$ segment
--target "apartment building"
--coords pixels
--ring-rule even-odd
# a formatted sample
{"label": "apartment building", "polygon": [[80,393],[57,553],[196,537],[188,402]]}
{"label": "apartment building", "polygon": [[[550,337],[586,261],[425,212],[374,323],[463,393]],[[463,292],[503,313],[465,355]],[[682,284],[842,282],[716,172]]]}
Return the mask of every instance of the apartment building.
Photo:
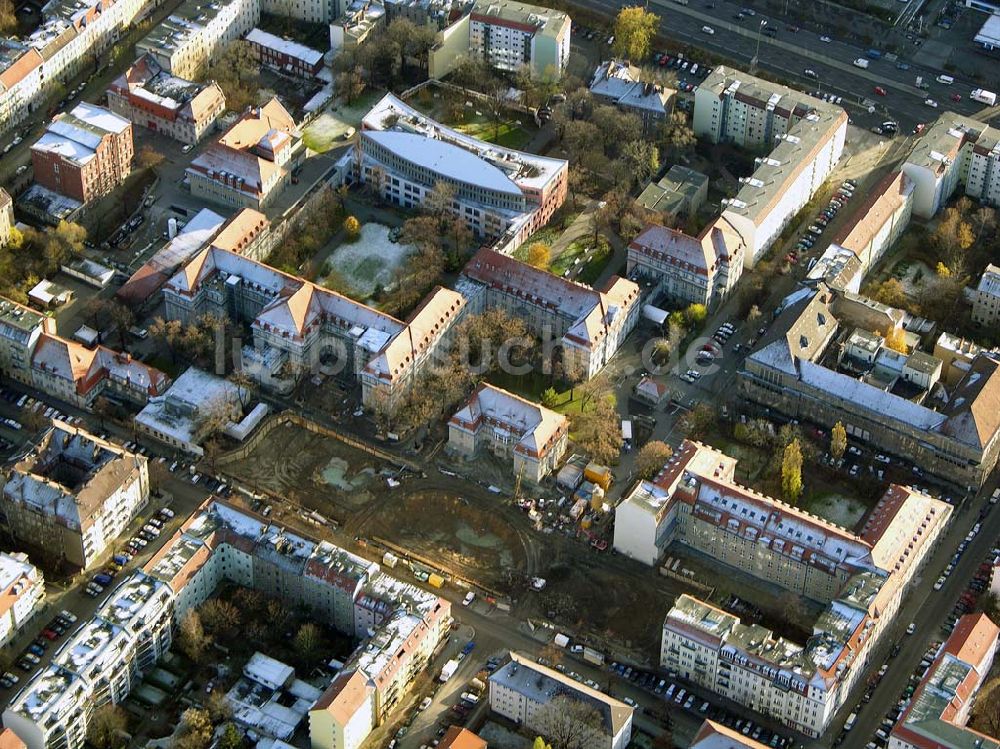
{"label": "apartment building", "polygon": [[130,172],[134,149],[131,123],[107,109],[81,101],[69,114],[57,114],[46,127],[46,131],[31,148],[33,173],[35,182],[54,192],[67,196],[83,204],[108,194],[125,180]]}
{"label": "apartment building", "polygon": [[991,206],[1000,205],[1000,130],[968,117],[944,111],[916,142],[901,169],[915,183],[913,213],[923,218],[932,218],[961,185],[965,195]]}
{"label": "apartment building", "polygon": [[722,216],[749,244],[743,260],[749,268],[763,255],[795,215],[821,187],[838,162],[843,150],[848,119],[847,113],[841,108],[784,86],[778,85],[725,66],[718,66],[700,85],[695,93],[693,128],[696,134],[714,143],[727,142],[754,150],[768,150],[768,155],[760,159],[752,176],[741,180],[742,186],[735,198],[726,200]]}
{"label": "apartment building", "polygon": [[250,208],[262,210],[271,203],[290,182],[301,139],[293,118],[275,97],[264,105],[244,112],[240,119],[212,144],[195,158],[185,172],[193,196],[203,200],[237,208]]}
{"label": "apartment building", "polygon": [[429,73],[431,78],[442,78],[452,71],[461,56],[470,56],[482,60],[495,69],[506,72],[515,72],[526,67],[532,76],[555,81],[563,77],[569,57],[571,38],[571,19],[566,13],[510,0],[476,0],[466,12],[439,33],[429,59]]}
{"label": "apartment building", "polygon": [[0,371],[6,376],[25,384],[32,383],[31,358],[36,345],[43,335],[56,335],[56,322],[54,318],[8,299],[0,297]]}
{"label": "apartment building", "polygon": [[467,458],[473,458],[479,449],[486,449],[499,457],[512,460],[515,475],[537,484],[555,469],[567,449],[569,422],[565,416],[499,388],[483,383],[470,397],[460,410],[453,415],[448,423],[449,433],[448,450]]}
{"label": "apartment building", "polygon": [[199,253],[163,287],[167,316],[186,321],[210,312],[250,326],[254,337],[253,346],[244,348],[244,364],[264,387],[276,388],[299,377],[321,371],[362,382],[364,404],[370,405],[380,392],[391,400],[421,369],[428,358],[443,343],[455,322],[464,314],[466,302],[461,294],[438,287],[404,322],[327,289],[283,273],[261,263],[220,248],[211,247]]}
{"label": "apartment building", "polygon": [[88,621],[60,647],[49,665],[30,679],[13,698],[3,713],[3,725],[12,730],[29,749],[79,749],[85,745],[87,727],[96,709],[105,704],[122,702],[168,651],[172,642],[171,600],[173,593],[166,584],[138,570],[116,588]]}
{"label": "apartment building", "polygon": [[3,490],[4,530],[19,541],[41,550],[70,565],[86,568],[98,560],[147,504],[150,490],[147,459],[63,422],[53,420],[53,425],[46,431],[28,454],[12,466]]}
{"label": "apartment building", "polygon": [[976,749],[1000,749],[1000,739],[969,728],[967,723],[978,692],[988,678],[1000,638],[1000,630],[984,613],[971,613],[961,618],[921,680],[909,703],[890,733],[888,749],[935,749],[939,747],[972,747]]}
{"label": "apartment building", "polygon": [[99,345],[90,349],[79,342],[45,334],[37,339],[30,359],[31,383],[38,388],[78,407],[90,410],[99,396],[136,405],[143,405],[152,397],[160,395],[169,387],[170,379],[166,374],[130,356]]}
{"label": "apartment building", "polygon": [[164,70],[153,56],[142,56],[109,86],[107,93],[108,104],[111,111],[136,125],[168,136],[182,143],[193,145],[200,141],[213,127],[226,106],[223,92],[214,81],[198,83],[180,78]]}
{"label": "apartment building", "polygon": [[44,4],[39,25],[30,35],[22,39],[7,38],[0,41],[0,131],[8,131],[38,109],[56,85],[63,84],[93,64],[93,59],[114,44],[146,6],[144,0],[58,0]]}
{"label": "apartment building", "polygon": [[181,79],[196,80],[202,77],[211,60],[221,55],[229,44],[246,35],[259,23],[261,10],[260,0],[186,0],[183,4],[136,44],[136,56],[141,57],[147,55],[155,59],[161,69]]}
{"label": "apartment building", "polygon": [[342,157],[350,178],[373,186],[387,202],[407,208],[419,206],[438,183],[448,184],[456,192],[452,210],[477,236],[504,239],[508,252],[512,252],[526,238],[546,224],[567,197],[567,161],[517,151],[481,141],[440,124],[422,114],[391,94],[387,94],[363,119],[359,156],[349,153]]}
{"label": "apartment building", "polygon": [[815,288],[801,290],[790,300],[737,372],[740,394],[748,401],[828,429],[840,421],[850,436],[960,486],[978,488],[996,465],[1000,448],[1000,415],[992,405],[1000,385],[1000,359],[993,352],[978,352],[961,370],[961,377],[945,398],[935,380],[952,369],[950,364],[919,351],[908,357],[891,351],[877,341],[870,360],[846,355],[840,346],[859,327],[871,333],[900,325],[906,314],[848,292],[829,288],[821,282]]}
{"label": "apartment building", "polygon": [[0,187],[0,247],[6,246],[10,241],[15,221],[13,211],[13,202],[9,193]]}
{"label": "apartment building", "polygon": [[626,749],[632,737],[633,708],[610,696],[579,683],[557,670],[540,665],[532,659],[511,651],[509,661],[489,676],[489,702],[491,711],[509,720],[528,731],[544,736],[548,735],[547,729],[554,724],[559,725],[574,718],[565,715],[561,704],[580,705],[581,714],[588,708],[593,709],[593,722],[588,717],[579,745],[588,749]]}
{"label": "apartment building", "polygon": [[245,38],[261,65],[285,74],[308,79],[316,79],[324,71],[323,53],[296,42],[287,40],[258,28],[254,28]]}
{"label": "apartment building", "polygon": [[374,687],[365,674],[358,670],[340,672],[311,710],[309,716],[311,749],[357,749],[369,735],[375,724],[374,707]]}
{"label": "apartment building", "polygon": [[629,243],[627,250],[627,276],[634,280],[642,279],[653,284],[652,298],[662,293],[677,304],[697,303],[713,308],[727,298],[740,279],[744,265],[744,254],[749,248],[738,232],[720,217],[708,225],[698,237],[692,237],[679,230],[657,225],[649,225]]}
{"label": "apartment building", "polygon": [[1000,317],[1000,267],[993,264],[988,264],[979,280],[972,298],[972,321],[979,325],[993,325]]}
{"label": "apartment building", "polygon": [[387,13],[386,6],[378,0],[358,0],[349,5],[345,12],[330,25],[330,37],[331,53],[338,54],[344,50],[355,49],[363,44],[379,30],[385,27],[387,23]]}
{"label": "apartment building", "polygon": [[26,553],[16,553],[0,552],[0,647],[5,646],[20,634],[22,628],[44,605],[44,579],[41,571],[29,562]]}
{"label": "apartment building", "polygon": [[[81,749],[93,710],[108,702],[120,703],[155,666],[170,644],[171,623],[177,624],[190,609],[206,601],[223,582],[250,587],[286,602],[289,607],[306,607],[346,635],[363,639],[341,674],[362,673],[365,693],[371,686],[371,727],[381,724],[451,629],[450,604],[433,594],[383,574],[378,566],[326,542],[310,539],[218,500],[209,498],[144,567],[123,581],[89,623],[59,652],[53,665],[30,680],[3,713],[4,725],[12,728],[30,749]],[[332,696],[327,691],[312,712],[329,708],[333,720],[347,712],[345,689]],[[312,734],[318,745],[344,747],[352,744],[321,743],[330,739],[318,730]],[[349,735],[365,721],[347,717]]]}
{"label": "apartment building", "polygon": [[644,136],[656,139],[659,135],[659,131],[673,110],[676,91],[655,83],[641,81],[641,69],[626,62],[620,62],[614,59],[601,63],[597,68],[589,84],[589,89],[593,97],[598,101],[614,105],[624,111],[638,116],[642,122]]}
{"label": "apartment building", "polygon": [[909,224],[912,213],[915,184],[903,171],[894,171],[885,176],[864,199],[864,201],[835,235],[831,246],[842,248],[851,252],[858,258],[862,275],[866,275],[893,245]]}
{"label": "apartment building", "polygon": [[469,312],[476,315],[488,309],[500,308],[523,320],[531,332],[546,342],[557,342],[565,371],[578,371],[587,379],[596,375],[613,357],[637,323],[640,311],[640,288],[631,281],[613,275],[600,290],[564,279],[492,250],[482,249],[465,265],[457,289],[464,295]]}

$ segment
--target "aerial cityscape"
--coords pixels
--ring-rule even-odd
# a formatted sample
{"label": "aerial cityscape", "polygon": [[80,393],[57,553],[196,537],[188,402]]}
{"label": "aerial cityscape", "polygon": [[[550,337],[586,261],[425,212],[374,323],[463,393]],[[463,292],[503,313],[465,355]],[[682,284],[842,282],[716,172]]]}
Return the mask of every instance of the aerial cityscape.
{"label": "aerial cityscape", "polygon": [[1000,351],[1000,0],[541,0],[95,0],[0,0],[0,749],[1000,749]]}

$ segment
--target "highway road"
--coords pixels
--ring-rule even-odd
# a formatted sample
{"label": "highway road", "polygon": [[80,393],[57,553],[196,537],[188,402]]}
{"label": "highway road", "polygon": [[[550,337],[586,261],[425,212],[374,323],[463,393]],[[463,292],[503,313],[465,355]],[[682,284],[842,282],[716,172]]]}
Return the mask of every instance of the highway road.
{"label": "highway road", "polygon": [[[952,86],[937,83],[936,78],[942,71],[926,67],[915,60],[872,60],[866,70],[854,66],[852,61],[865,56],[866,49],[848,41],[833,38],[828,42],[821,41],[822,35],[805,29],[794,31],[783,20],[767,17],[763,12],[737,20],[741,4],[720,1],[692,0],[686,6],[667,0],[649,0],[648,7],[661,16],[661,34],[669,40],[697,47],[730,60],[733,65],[747,71],[759,47],[758,68],[779,76],[803,90],[830,93],[843,97],[843,104],[857,123],[869,126],[890,117],[897,120],[905,131],[933,119],[944,107],[963,114],[975,114],[983,107],[967,97],[975,85],[970,81],[957,80]],[[611,18],[621,6],[632,4],[621,0],[573,0],[574,4],[591,12]],[[879,108],[873,116],[859,105],[865,98],[875,101]],[[778,30],[774,39],[759,31],[769,27]],[[916,87],[918,75],[928,84],[927,92]],[[934,109],[924,104],[926,98],[937,100],[939,108]],[[806,68],[816,72],[817,80],[804,76]],[[885,98],[875,94],[876,85],[887,91]],[[703,26],[710,26],[715,33],[709,34],[702,31]],[[949,98],[956,94],[962,98],[956,102]]]}

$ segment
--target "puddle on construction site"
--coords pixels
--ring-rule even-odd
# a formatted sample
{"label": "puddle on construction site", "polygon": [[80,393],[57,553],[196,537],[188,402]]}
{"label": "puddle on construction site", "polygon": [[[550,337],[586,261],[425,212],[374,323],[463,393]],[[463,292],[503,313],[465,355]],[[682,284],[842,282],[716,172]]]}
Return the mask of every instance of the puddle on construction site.
{"label": "puddle on construction site", "polygon": [[371,467],[364,468],[352,476],[350,472],[350,462],[338,457],[333,457],[320,472],[321,479],[331,486],[342,491],[349,491],[363,487],[368,484],[375,475],[375,470]]}

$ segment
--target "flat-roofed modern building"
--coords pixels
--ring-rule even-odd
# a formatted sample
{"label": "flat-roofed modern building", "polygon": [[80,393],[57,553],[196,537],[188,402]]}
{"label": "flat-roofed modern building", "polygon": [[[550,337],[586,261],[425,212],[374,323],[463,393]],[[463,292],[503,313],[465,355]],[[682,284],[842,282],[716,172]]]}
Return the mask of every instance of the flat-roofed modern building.
{"label": "flat-roofed modern building", "polygon": [[15,538],[73,566],[86,568],[98,560],[147,504],[150,490],[147,459],[63,422],[54,421],[30,453],[13,466],[3,489],[4,530]]}
{"label": "flat-roofed modern building", "polygon": [[26,384],[31,382],[31,357],[35,347],[43,335],[54,335],[56,331],[56,319],[6,298],[0,298],[0,370],[4,375]]}
{"label": "flat-roofed modern building", "polygon": [[448,449],[471,459],[479,448],[484,448],[501,457],[512,458],[515,474],[537,484],[554,470],[565,452],[568,443],[569,421],[565,416],[499,388],[483,383],[472,395],[462,408],[454,414],[448,422],[449,432]]}
{"label": "flat-roofed modern building", "polygon": [[821,187],[840,159],[844,146],[848,117],[844,109],[808,95],[725,66],[718,66],[699,86],[695,94],[693,127],[696,134],[713,142],[728,142],[746,148],[768,151],[768,155],[758,160],[753,176],[741,180],[742,186],[735,198],[726,200],[723,215],[749,244],[743,260],[750,268],[768,249],[795,215]]}
{"label": "flat-roofed modern building", "polygon": [[513,150],[479,140],[442,125],[422,114],[391,94],[387,94],[363,119],[359,155],[347,153],[343,159],[351,178],[370,185],[387,201],[405,208],[419,207],[437,183],[447,184],[455,190],[454,211],[478,237],[505,238],[506,251],[511,252],[532,233],[544,226],[566,198],[568,165],[566,161]]}
{"label": "flat-roofed modern building", "polygon": [[112,83],[107,92],[109,108],[116,114],[129,120],[134,124],[165,135],[186,144],[196,144],[213,126],[225,109],[225,99],[222,91],[214,81],[198,83],[180,78],[164,70],[154,58],[147,55],[140,58]]}
{"label": "flat-roofed modern building", "polygon": [[951,112],[943,112],[916,142],[901,169],[915,183],[913,212],[924,219],[933,216],[961,185],[966,196],[978,199],[983,205],[1000,206],[1000,131],[977,120]]}
{"label": "flat-roofed modern building", "polygon": [[[511,652],[509,661],[489,676],[489,698],[491,711],[532,732],[545,736],[551,726],[567,720],[580,720],[588,734],[582,736],[578,745],[587,749],[626,749],[632,737],[633,708],[621,701],[578,682],[557,670],[543,666],[517,652]],[[593,711],[593,721],[586,713]]]}

